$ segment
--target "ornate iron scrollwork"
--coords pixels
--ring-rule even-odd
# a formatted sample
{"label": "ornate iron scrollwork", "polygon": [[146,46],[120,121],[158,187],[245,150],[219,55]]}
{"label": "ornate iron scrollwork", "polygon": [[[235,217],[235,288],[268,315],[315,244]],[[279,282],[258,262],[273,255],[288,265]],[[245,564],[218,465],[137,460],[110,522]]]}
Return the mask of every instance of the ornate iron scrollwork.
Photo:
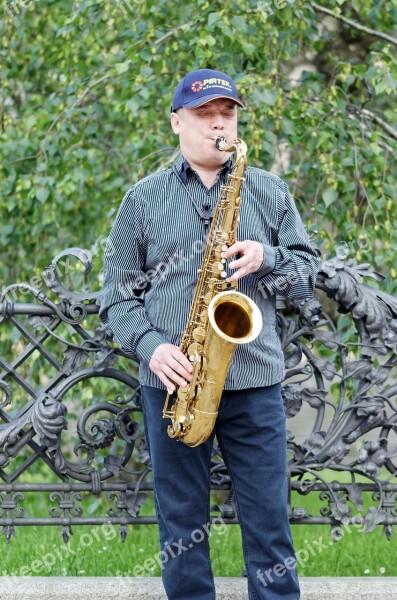
{"label": "ornate iron scrollwork", "polygon": [[[0,335],[7,339],[0,354],[0,531],[9,542],[18,524],[55,524],[60,526],[64,540],[69,541],[72,525],[104,522],[118,524],[120,537],[124,540],[130,523],[154,523],[155,516],[140,516],[141,508],[152,491],[150,459],[143,434],[137,366],[131,355],[124,354],[113,342],[110,334],[98,320],[98,293],[79,293],[69,290],[61,281],[58,268],[61,259],[70,255],[81,262],[85,275],[91,271],[91,256],[85,251],[75,248],[60,253],[43,273],[49,295],[27,284],[14,284],[5,289],[0,296]],[[291,302],[279,314],[279,331],[285,354],[286,376],[283,386],[285,410],[289,425],[288,442],[292,497],[290,518],[292,522],[328,523],[335,529],[339,523],[350,523],[360,515],[368,532],[381,524],[389,538],[396,523],[397,423],[395,369],[397,362],[397,299],[363,281],[370,277],[379,282],[382,278],[367,265],[358,265],[335,258],[322,263],[316,285],[318,294],[311,299]],[[236,522],[233,491],[219,449],[215,444],[211,467],[212,490],[224,490],[225,498],[212,506],[230,523]],[[29,515],[23,505],[28,494],[48,492],[49,507],[47,519]],[[293,504],[309,493],[317,493],[320,502],[318,514],[312,516],[307,509]],[[93,495],[105,498],[106,504],[101,516],[90,517],[85,505]],[[21,290],[33,296],[33,303],[17,303],[10,298]],[[38,484],[30,475],[40,462],[43,482]],[[372,504],[364,510],[364,494],[371,494]],[[336,319],[334,308],[346,316]],[[32,366],[33,357],[39,367]]]}
{"label": "ornate iron scrollwork", "polygon": [[[292,488],[303,494],[311,490],[320,490],[320,499],[326,503],[319,513],[334,523],[347,522],[354,517],[361,516],[368,532],[378,524],[383,524],[386,535],[390,536],[392,524],[396,524],[395,505],[386,500],[386,493],[397,492],[396,469],[395,462],[397,451],[395,435],[397,414],[395,399],[397,388],[393,381],[397,361],[396,350],[397,301],[392,296],[363,282],[368,276],[380,282],[383,278],[366,264],[358,265],[336,258],[323,262],[317,279],[316,288],[336,302],[338,312],[349,316],[339,329],[317,296],[307,301],[291,303],[299,319],[279,315],[281,334],[286,355],[287,374],[283,390],[286,414],[292,420],[300,415],[305,405],[311,408],[310,431],[298,444],[293,433],[289,433],[290,468],[292,479]],[[373,490],[377,504],[364,511],[362,494]],[[342,472],[345,476],[338,482],[338,477]],[[299,514],[291,517],[299,520]]]}

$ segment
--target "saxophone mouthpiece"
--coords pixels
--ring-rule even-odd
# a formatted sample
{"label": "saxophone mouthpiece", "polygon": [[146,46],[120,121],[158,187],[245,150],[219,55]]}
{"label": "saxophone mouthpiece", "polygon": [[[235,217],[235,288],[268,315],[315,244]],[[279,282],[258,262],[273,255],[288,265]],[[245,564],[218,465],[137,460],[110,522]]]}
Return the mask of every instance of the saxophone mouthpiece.
{"label": "saxophone mouthpiece", "polygon": [[215,138],[215,143],[218,150],[222,150],[226,147],[227,143],[227,141],[225,137],[219,136]]}

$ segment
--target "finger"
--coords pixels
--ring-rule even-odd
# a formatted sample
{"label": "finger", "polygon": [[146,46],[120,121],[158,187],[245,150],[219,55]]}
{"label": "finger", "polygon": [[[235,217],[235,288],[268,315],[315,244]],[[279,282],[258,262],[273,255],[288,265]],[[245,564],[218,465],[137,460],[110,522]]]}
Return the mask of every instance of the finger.
{"label": "finger", "polygon": [[224,251],[221,253],[221,257],[224,258],[228,258],[238,251],[236,247],[238,243],[239,242],[235,242]]}
{"label": "finger", "polygon": [[188,383],[185,379],[176,373],[170,366],[166,365],[163,368],[163,372],[170,381],[182,387],[185,387]]}
{"label": "finger", "polygon": [[[187,381],[191,381],[192,377],[191,373],[177,360],[171,356],[170,360],[168,364],[176,373],[187,380]],[[190,362],[189,365],[191,367]]]}
{"label": "finger", "polygon": [[250,271],[246,269],[240,268],[239,270],[234,273],[229,277],[226,280],[226,282],[235,281],[248,274]]}
{"label": "finger", "polygon": [[171,394],[175,391],[176,387],[174,383],[163,374],[161,373],[157,375],[159,378],[166,387],[169,394]]}
{"label": "finger", "polygon": [[243,242],[238,241],[234,243],[233,243],[229,248],[221,253],[221,257],[224,258],[230,258],[233,254],[242,253],[246,250],[247,246],[247,244],[244,240]]}
{"label": "finger", "polygon": [[190,362],[186,356],[181,352],[179,348],[175,348],[175,349],[176,350],[171,353],[171,357],[175,360],[189,373],[193,372],[193,368]]}
{"label": "finger", "polygon": [[239,259],[232,261],[228,266],[229,268],[234,269],[242,267],[247,266],[247,258],[246,256]]}

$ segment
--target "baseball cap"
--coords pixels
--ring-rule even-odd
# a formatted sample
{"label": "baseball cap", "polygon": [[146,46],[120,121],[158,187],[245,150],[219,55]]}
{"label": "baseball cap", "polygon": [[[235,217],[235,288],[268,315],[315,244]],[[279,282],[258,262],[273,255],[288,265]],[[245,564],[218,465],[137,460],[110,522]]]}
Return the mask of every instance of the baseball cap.
{"label": "baseball cap", "polygon": [[172,103],[171,112],[173,112],[179,108],[183,107],[192,108],[202,105],[216,98],[230,98],[237,104],[244,107],[243,103],[238,97],[236,86],[233,80],[227,75],[220,71],[208,69],[203,69],[195,71],[191,71],[180,81],[175,90]]}

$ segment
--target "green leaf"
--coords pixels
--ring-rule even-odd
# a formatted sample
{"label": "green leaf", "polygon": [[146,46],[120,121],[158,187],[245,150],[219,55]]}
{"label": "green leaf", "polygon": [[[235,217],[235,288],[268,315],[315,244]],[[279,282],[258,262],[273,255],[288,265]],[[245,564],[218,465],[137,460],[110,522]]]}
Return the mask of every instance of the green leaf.
{"label": "green leaf", "polygon": [[139,104],[136,100],[132,98],[126,102],[126,107],[130,110],[133,115],[135,115],[138,113],[139,109]]}
{"label": "green leaf", "polygon": [[290,119],[284,118],[281,123],[281,127],[282,131],[288,135],[293,135],[295,132],[295,127],[294,123]]}
{"label": "green leaf", "polygon": [[335,189],[331,188],[327,188],[322,192],[322,197],[326,207],[329,207],[338,197],[338,193]]}
{"label": "green leaf", "polygon": [[48,188],[40,187],[35,191],[35,195],[37,199],[38,199],[40,203],[44,204],[48,197],[50,192]]}
{"label": "green leaf", "polygon": [[261,98],[264,103],[268,105],[274,105],[277,99],[277,94],[269,89],[265,89],[260,95]]}
{"label": "green leaf", "polygon": [[217,12],[213,12],[208,14],[208,24],[210,27],[220,20],[220,14]]}
{"label": "green leaf", "polygon": [[239,15],[234,15],[231,20],[233,28],[234,27],[240,32],[242,32],[246,30],[246,22],[245,18]]}
{"label": "green leaf", "polygon": [[117,74],[122,74],[128,71],[130,67],[130,65],[129,61],[124,61],[126,62],[120,62],[115,64]]}

